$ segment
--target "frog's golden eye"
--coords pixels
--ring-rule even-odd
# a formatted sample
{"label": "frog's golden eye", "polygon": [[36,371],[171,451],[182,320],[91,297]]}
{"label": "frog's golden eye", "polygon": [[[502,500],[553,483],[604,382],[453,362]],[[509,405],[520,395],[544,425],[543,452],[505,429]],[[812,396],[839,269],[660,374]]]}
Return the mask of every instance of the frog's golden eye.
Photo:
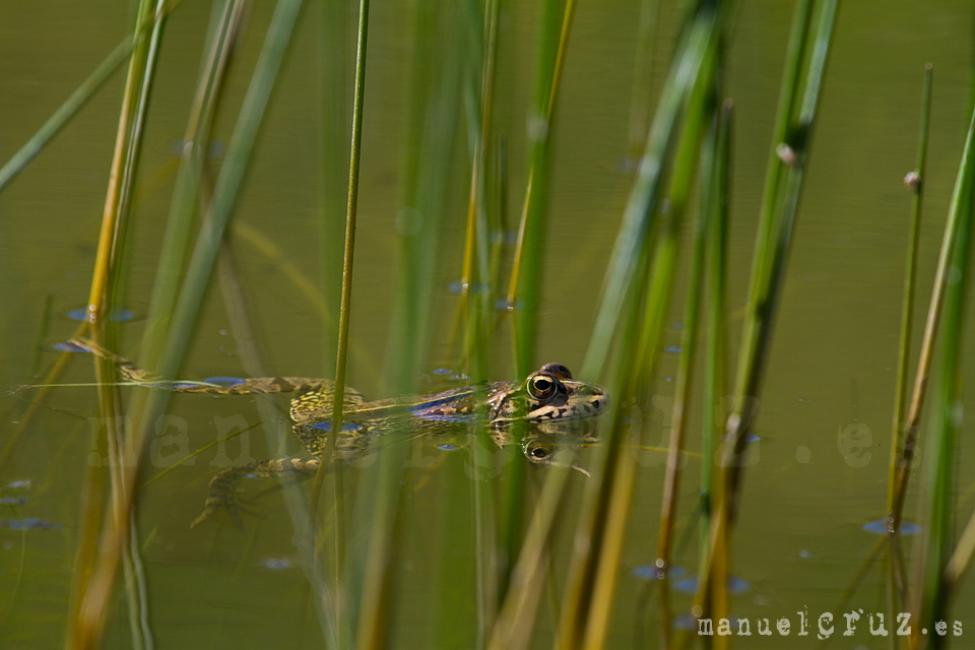
{"label": "frog's golden eye", "polygon": [[537,374],[529,378],[528,383],[528,391],[532,398],[543,400],[550,398],[556,391],[557,387],[557,379],[547,374]]}

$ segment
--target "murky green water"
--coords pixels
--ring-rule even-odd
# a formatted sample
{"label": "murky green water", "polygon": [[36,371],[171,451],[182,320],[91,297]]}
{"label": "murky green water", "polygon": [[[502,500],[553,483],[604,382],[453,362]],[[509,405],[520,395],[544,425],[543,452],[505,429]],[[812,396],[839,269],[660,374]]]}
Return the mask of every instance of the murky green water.
{"label": "murky green water", "polygon": [[[971,11],[967,3],[848,3],[842,7],[771,362],[734,550],[735,574],[746,581],[733,606],[737,616],[774,617],[833,610],[878,538],[861,529],[882,514],[908,200],[900,180],[913,163],[921,66],[933,61],[936,78],[927,208],[920,254],[924,305],[962,142],[971,84]],[[279,490],[257,500],[242,532],[226,523],[187,528],[201,506],[215,463],[273,455],[258,429],[176,466],[183,455],[260,418],[252,399],[184,395],[172,400],[170,413],[186,435],[153,448],[140,524],[152,628],[158,648],[318,647],[320,636]],[[580,3],[567,64],[558,120],[540,357],[578,367],[587,345],[604,270],[631,180],[628,141],[638,2]],[[14,388],[39,381],[55,356],[50,344],[69,336],[76,326],[65,314],[86,301],[122,81],[115,79],[0,198],[0,414],[0,438],[6,443],[31,392]],[[49,648],[62,644],[80,515],[79,496],[98,408],[94,388],[57,388],[32,419],[0,477],[0,647]],[[392,306],[408,83],[408,2],[373,6],[352,330],[351,383],[370,396],[380,391]],[[287,64],[236,219],[278,249],[291,268],[317,284],[320,276],[320,110],[335,110],[347,97],[321,97],[317,59],[318,6],[309,6]],[[117,2],[0,3],[0,158],[7,159],[126,32],[129,17]],[[466,451],[422,447],[402,488],[409,528],[400,532],[400,605],[392,624],[397,647],[467,647],[472,636],[445,637],[434,626],[444,607],[471,608],[474,600],[443,603],[444,585],[472,572],[471,522],[446,518],[452,497],[443,492],[471,462]],[[185,2],[169,23],[148,131],[129,253],[133,260],[126,305],[137,317],[121,326],[123,352],[134,354],[142,329],[189,102],[210,10],[209,3]],[[745,1],[735,20],[728,93],[737,105],[732,241],[732,305],[741,305],[792,3]],[[321,312],[294,283],[283,264],[236,237],[237,262],[268,369],[280,374],[318,376],[329,365]],[[652,451],[638,451],[641,470],[621,571],[613,647],[656,643],[656,633],[634,637],[648,583],[640,576],[655,547],[663,458]],[[530,92],[534,10],[518,5],[503,14],[499,125],[510,144],[511,214],[517,214],[524,174],[524,107]],[[457,300],[448,287],[458,276],[467,186],[461,180],[449,201],[434,285],[435,333],[428,371],[450,362],[446,337]],[[215,282],[184,371],[191,377],[240,374],[243,365]],[[272,6],[260,1],[252,9],[226,102],[240,101]],[[957,512],[965,519],[975,503],[975,460],[959,457]],[[886,605],[883,575],[874,569],[849,605],[882,612]],[[969,636],[975,635],[975,587],[967,583],[953,608]],[[125,602],[120,599],[109,623],[108,647],[129,647]],[[677,355],[666,354],[657,409],[662,423]],[[91,364],[79,358],[60,381],[91,382]],[[888,648],[886,641],[861,634],[834,647]],[[741,642],[740,647],[793,648],[799,640],[775,638]],[[692,500],[698,465],[691,461],[682,499]],[[546,467],[529,467],[530,485],[538,486]],[[684,547],[679,564],[694,566],[693,544]],[[677,323],[667,331],[667,345],[679,342]],[[499,375],[509,371],[507,355],[494,362]],[[665,62],[658,58],[651,86],[656,87]],[[218,128],[221,143],[232,126],[226,119]],[[352,532],[351,545],[367,540],[363,530]],[[677,594],[674,606],[684,608],[691,596]],[[584,475],[571,477],[574,500]],[[459,543],[443,547],[447,527]],[[52,319],[41,327],[48,300]]]}

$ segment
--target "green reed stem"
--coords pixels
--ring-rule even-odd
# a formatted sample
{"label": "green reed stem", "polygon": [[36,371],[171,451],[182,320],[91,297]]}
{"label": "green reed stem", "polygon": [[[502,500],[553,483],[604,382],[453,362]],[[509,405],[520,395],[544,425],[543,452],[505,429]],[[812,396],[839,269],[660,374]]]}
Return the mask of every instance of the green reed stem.
{"label": "green reed stem", "polygon": [[[477,117],[478,127],[475,131],[467,212],[467,221],[461,282],[462,305],[466,313],[466,341],[464,347],[464,356],[473,381],[485,381],[487,372],[487,350],[484,344],[487,340],[486,317],[488,313],[490,295],[486,285],[490,281],[489,270],[487,207],[486,192],[489,151],[491,140],[498,24],[501,0],[486,0],[481,21],[469,16],[467,22],[483,25],[485,46],[483,50],[480,70],[478,99],[479,111]],[[476,14],[479,3],[467,2],[468,14]],[[473,283],[475,291],[470,291]]]}
{"label": "green reed stem", "polygon": [[343,418],[344,394],[346,382],[347,358],[352,290],[352,279],[354,258],[362,132],[362,120],[366,67],[366,56],[368,32],[369,0],[360,0],[357,40],[352,123],[349,166],[348,188],[340,306],[337,342],[335,388],[338,399],[334,399],[328,447],[334,451],[337,433],[341,430]]}
{"label": "green reed stem", "polygon": [[958,239],[961,221],[958,210],[950,210],[945,227],[920,350],[913,385],[911,399],[903,424],[903,444],[897,464],[897,468],[892,509],[888,525],[891,530],[899,529],[907,487],[910,478],[911,466],[920,430],[920,418],[926,394],[926,389],[934,353],[934,346],[942,313],[942,307],[950,278],[949,273],[950,257]]}
{"label": "green reed stem", "polygon": [[[462,73],[466,59],[463,52],[464,32],[456,11],[440,11],[436,5],[419,2],[415,8],[414,52],[409,141],[404,160],[404,186],[398,218],[401,252],[393,323],[391,328],[385,388],[398,395],[414,393],[418,366],[425,362],[429,339],[429,317],[434,275],[434,256],[448,194],[458,118]],[[404,526],[401,485],[407,447],[403,445],[387,445],[378,450],[378,459],[363,480],[367,490],[357,496],[357,524],[368,530],[368,539],[349,552],[356,555],[349,568],[358,574],[349,580],[355,611],[350,613],[357,627],[356,647],[371,648],[387,644],[394,606],[394,584],[398,574],[399,535]],[[431,59],[443,63],[431,67]]]}
{"label": "green reed stem", "polygon": [[[726,458],[730,491],[726,496],[734,502],[743,465],[742,460],[757,410],[757,404],[770,344],[776,305],[786,268],[804,178],[809,146],[834,27],[838,0],[821,0],[819,14],[814,29],[807,28],[813,17],[806,1],[799,6],[797,23],[803,35],[796,39],[802,45],[789,54],[787,85],[798,84],[806,41],[813,40],[808,63],[801,77],[805,81],[800,101],[798,87],[783,93],[773,142],[774,146],[759,228],[735,391],[735,401],[728,429],[733,441]],[[775,194],[769,195],[770,186]]]}
{"label": "green reed stem", "polygon": [[[935,410],[932,414],[932,434],[927,441],[922,499],[923,519],[926,524],[917,560],[918,591],[915,609],[917,624],[913,626],[915,644],[920,637],[919,628],[925,626],[931,631],[938,620],[946,619],[951,594],[950,583],[945,581],[945,571],[949,561],[953,530],[953,495],[958,433],[961,427],[961,363],[963,356],[964,321],[975,215],[975,111],[973,111],[967,135],[950,208],[951,220],[957,220],[958,232],[949,258],[944,307],[944,324]],[[927,637],[931,648],[943,647],[947,642],[935,633]]]}
{"label": "green reed stem", "polygon": [[636,57],[634,62],[631,89],[628,146],[628,156],[638,157],[644,141],[650,109],[654,50],[657,42],[656,37],[658,30],[661,0],[641,0],[639,14]]}
{"label": "green reed stem", "polygon": [[[574,15],[575,1],[544,0],[539,30],[533,98],[528,120],[529,167],[517,243],[512,264],[506,305],[515,311],[514,332],[516,373],[520,379],[527,376],[534,362],[543,267],[544,244],[547,233],[547,211],[550,169],[551,138],[562,72]],[[520,551],[523,523],[525,465],[519,459],[507,463],[503,479],[503,496],[501,508],[501,542],[508,567],[507,578]],[[506,590],[508,584],[502,583],[501,594]]]}
{"label": "green reed stem", "polygon": [[528,124],[529,149],[529,169],[518,239],[511,272],[507,303],[516,313],[515,339],[516,345],[516,369],[519,377],[526,376],[533,364],[537,332],[537,316],[542,277],[544,240],[547,232],[547,212],[550,169],[551,138],[561,78],[574,15],[575,0],[565,0],[563,11],[559,12],[560,0],[545,0],[540,32],[533,105]]}
{"label": "green reed stem", "polygon": [[[897,467],[903,440],[904,410],[907,394],[910,349],[913,329],[913,317],[916,289],[916,270],[926,168],[931,106],[933,68],[929,63],[924,69],[918,146],[915,169],[909,173],[905,181],[912,193],[911,217],[906,258],[900,333],[899,338],[894,405],[892,418],[891,447],[888,474],[888,486],[887,505],[889,524],[899,523],[899,516],[894,513],[895,506]],[[892,526],[891,530],[895,531],[897,526]]]}
{"label": "green reed stem", "polygon": [[318,46],[321,72],[320,109],[322,131],[321,164],[321,250],[324,297],[320,296],[316,301],[322,301],[326,315],[323,321],[324,377],[334,377],[338,319],[341,297],[345,215],[348,191],[348,162],[352,104],[349,93],[353,73],[351,41],[354,27],[351,22],[352,12],[358,8],[353,3],[342,0],[324,0],[320,3],[321,19]]}
{"label": "green reed stem", "polygon": [[[472,34],[472,40],[483,40],[484,46],[475,50],[481,59],[475,59],[471,76],[477,82],[478,114],[469,120],[478,123],[474,135],[461,287],[462,295],[458,308],[463,310],[466,324],[463,358],[469,375],[476,384],[488,379],[489,342],[487,320],[490,310],[489,229],[488,225],[487,170],[491,147],[500,0],[488,0],[483,3],[477,1],[464,3],[467,25],[481,33]],[[471,506],[473,511],[476,579],[475,583],[477,647],[484,647],[498,608],[499,561],[495,505],[490,481],[484,480],[494,472],[494,445],[483,419],[479,417],[476,423],[477,438],[471,445],[474,477],[471,487]],[[454,627],[459,626],[449,602],[444,610]]]}
{"label": "green reed stem", "polygon": [[[732,520],[748,442],[755,416],[770,344],[777,301],[784,276],[807,162],[811,131],[815,118],[837,10],[837,0],[822,0],[815,24],[812,0],[803,0],[797,9],[789,45],[773,140],[754,254],[746,317],[739,354],[739,365],[731,414],[728,419],[722,463],[721,494],[711,524],[709,554],[700,573],[702,580],[695,601],[695,608],[702,612],[706,606],[705,599],[709,594],[714,602],[725,603],[728,599],[726,579],[715,579],[711,571],[726,560]],[[715,637],[716,647],[724,647],[728,639]],[[808,58],[804,55],[810,41],[812,45]]]}
{"label": "green reed stem", "polygon": [[[639,376],[652,377],[656,369],[666,317],[669,312],[677,266],[680,241],[686,207],[692,192],[704,128],[714,110],[710,97],[716,70],[718,31],[712,31],[706,45],[703,64],[692,88],[684,114],[682,127],[673,162],[668,192],[669,204],[651,259],[651,271],[645,309],[638,338],[637,350],[631,361],[623,361],[619,367],[630,375],[629,387],[640,386]],[[596,524],[603,532],[594,548],[593,583],[583,647],[600,647],[605,645],[611,617],[636,474],[636,457],[623,449],[627,436],[617,433],[607,446],[613,446],[611,470],[604,475],[604,485],[597,510],[605,519]],[[666,494],[667,487],[676,489],[683,445],[683,423],[679,423],[672,431],[668,452],[667,483],[661,507],[668,518],[661,521],[662,535],[667,537],[662,558],[669,555],[673,508],[676,503],[676,494]],[[619,432],[625,427],[620,417],[624,410],[614,412],[614,431]],[[619,393],[627,402],[636,395],[624,388]],[[675,422],[685,416],[677,414],[683,407],[675,406]],[[691,301],[696,300],[692,283]]]}
{"label": "green reed stem", "polygon": [[[353,273],[361,154],[363,105],[366,77],[366,61],[368,42],[369,12],[369,0],[360,0],[359,4],[351,130],[350,141],[342,273],[336,342],[335,383],[335,393],[337,397],[333,402],[331,427],[328,434],[328,454],[335,455],[338,438],[342,430],[348,355]],[[336,599],[335,619],[340,626],[340,641],[345,644],[346,618],[344,614],[345,597],[341,582],[345,569],[345,554],[342,536],[345,516],[343,507],[344,493],[341,469],[334,463],[329,463],[327,458],[323,458],[316,479],[315,500],[321,491],[322,478],[327,466],[332,466],[332,491],[337,535],[333,538],[334,572]]]}
{"label": "green reed stem", "polygon": [[[283,497],[294,529],[294,538],[304,572],[314,598],[313,610],[317,615],[323,637],[331,647],[338,647],[338,637],[331,636],[341,623],[335,603],[340,594],[335,590],[329,591],[322,566],[315,560],[314,539],[308,515],[309,507],[301,487],[282,478]],[[250,309],[238,271],[233,247],[225,240],[218,263],[218,279],[230,326],[244,370],[247,375],[254,377],[267,376]],[[283,456],[291,425],[275,406],[273,396],[255,395],[260,420],[268,443],[275,456]]]}
{"label": "green reed stem", "polygon": [[970,567],[975,551],[975,513],[973,513],[965,527],[946,566],[943,580],[945,589],[950,593],[954,591],[965,574]]}
{"label": "green reed stem", "polygon": [[241,25],[248,0],[224,0],[222,8],[210,35],[201,67],[188,122],[184,134],[180,162],[172,195],[155,278],[150,298],[146,328],[143,337],[139,366],[150,368],[158,367],[166,336],[170,330],[189,251],[192,226],[199,202],[201,186],[213,123],[224,87],[232,53]]}
{"label": "green reed stem", "polygon": [[[681,351],[675,382],[675,401],[671,415],[670,434],[661,509],[656,565],[659,570],[666,570],[670,565],[674,520],[676,516],[683,450],[689,404],[691,398],[702,297],[704,292],[706,255],[711,233],[714,228],[710,223],[716,212],[715,206],[706,204],[699,212],[694,239],[680,347]],[[709,132],[711,145],[716,146],[715,128],[718,118],[715,112]],[[714,176],[713,169],[704,170]]]}
{"label": "green reed stem", "polygon": [[726,100],[712,128],[702,161],[702,175],[706,183],[702,205],[710,213],[707,252],[709,294],[702,431],[702,465],[700,481],[700,499],[705,525],[709,519],[712,501],[717,448],[724,425],[723,399],[725,395],[727,356],[727,247],[730,195],[730,180],[733,104]]}
{"label": "green reed stem", "polygon": [[550,547],[552,531],[570,472],[569,464],[563,461],[552,464],[521,547],[521,552],[515,565],[507,592],[487,645],[490,650],[502,650],[526,648],[531,640],[531,633],[535,629],[536,613],[543,587],[545,561]]}
{"label": "green reed stem", "polygon": [[155,16],[155,22],[150,40],[138,39],[129,64],[105,201],[98,246],[88,302],[87,319],[93,323],[101,322],[112,288],[109,278],[118,259],[119,249],[128,218],[129,197],[134,180],[141,144],[143,129],[162,25],[162,1],[141,0],[138,11],[137,26]]}
{"label": "green reed stem", "polygon": [[627,203],[604,281],[604,287],[591,339],[583,364],[581,376],[598,376],[600,370],[606,366],[621,314],[628,299],[650,239],[659,206],[667,160],[677,133],[677,124],[691,88],[700,73],[704,54],[714,26],[713,19],[698,24],[679,49],[666,81],[648,135],[636,178]]}
{"label": "green reed stem", "polygon": [[[241,110],[241,114],[229,144],[227,156],[216,185],[213,202],[191,260],[167,345],[167,353],[161,356],[160,375],[173,378],[181,365],[227,224],[231,218],[254,148],[258,132],[301,7],[301,0],[280,0],[272,18],[267,37]],[[126,446],[126,461],[123,468],[123,490],[112,525],[105,531],[100,544],[98,560],[78,610],[73,647],[88,648],[97,646],[101,638],[120,558],[133,514],[140,461],[150,429],[168,401],[167,391],[152,391],[136,413],[130,441]]]}
{"label": "green reed stem", "polygon": [[[664,174],[668,169],[669,154],[678,133],[677,123],[685,108],[692,90],[704,73],[705,62],[718,30],[718,21],[711,11],[702,9],[683,38],[669,71],[649,133],[639,172],[633,187],[607,274],[606,288],[583,370],[583,376],[596,376],[608,366],[609,341],[616,334],[620,311],[627,296],[632,295],[640,279],[636,273],[651,244],[651,223],[659,205]],[[602,552],[604,522],[613,521],[611,529],[618,535],[627,503],[610,504],[614,468],[632,471],[628,463],[617,464],[624,437],[620,404],[632,396],[631,374],[636,370],[633,340],[630,346],[621,348],[616,384],[610,387],[614,398],[607,440],[595,450],[593,478],[586,482],[570,563],[558,634],[558,648],[577,648],[583,643],[583,633],[594,641],[604,632],[605,610],[595,613],[587,632],[591,604],[597,602],[593,587],[597,560],[604,558],[599,567],[616,573],[618,566],[608,567],[609,555]],[[624,475],[617,484],[622,495],[629,482]],[[607,579],[600,583],[601,596],[612,586]],[[656,309],[664,309],[663,300],[658,300]],[[611,504],[616,507],[608,516],[606,510]],[[633,299],[631,306],[635,308],[640,302]],[[609,549],[616,546],[611,539]]]}
{"label": "green reed stem", "polygon": [[[162,0],[142,0],[139,5],[135,25],[136,31],[151,18],[154,22],[151,39],[136,39],[126,78],[88,302],[87,318],[96,337],[103,337],[102,318],[108,307],[120,273],[120,249],[129,216],[130,196],[136,173],[164,15]],[[70,647],[84,648],[99,642],[107,612],[103,609],[92,619],[83,618],[83,603],[91,588],[93,545],[99,530],[106,530],[103,514],[89,509],[93,501],[104,499],[104,480],[92,476],[98,469],[92,468],[86,485],[95,491],[84,497],[88,517],[83,521],[76,561],[89,563],[76,566],[77,579],[73,585],[66,643]],[[117,525],[126,490],[121,473],[125,451],[122,442],[124,435],[119,419],[121,410],[118,389],[112,383],[115,371],[113,362],[102,360],[96,362],[101,417],[106,424],[104,434],[111,479],[112,514]],[[138,557],[138,544],[134,527],[118,525],[116,554],[112,561],[116,565],[124,555],[124,572],[132,635],[133,646],[139,648],[152,647],[152,637],[147,625],[139,625],[147,606],[140,597],[146,591]]]}

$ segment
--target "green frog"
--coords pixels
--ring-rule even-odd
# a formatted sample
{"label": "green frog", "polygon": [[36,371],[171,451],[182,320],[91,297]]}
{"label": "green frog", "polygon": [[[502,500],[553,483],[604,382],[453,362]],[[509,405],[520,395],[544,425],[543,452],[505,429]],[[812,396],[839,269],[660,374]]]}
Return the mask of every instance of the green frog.
{"label": "green frog", "polygon": [[[591,419],[606,409],[607,396],[600,387],[576,380],[569,369],[558,363],[546,363],[521,382],[502,381],[450,389],[432,394],[368,401],[357,390],[346,387],[343,396],[343,426],[335,437],[334,458],[347,460],[363,455],[379,435],[405,429],[416,434],[434,434],[458,429],[458,423],[472,422],[480,416],[486,422],[498,446],[515,443],[511,431],[513,423],[524,422],[527,428],[522,447],[531,462],[547,462],[552,454],[553,441],[562,433],[584,434],[590,430]],[[254,394],[296,393],[289,404],[293,430],[310,456],[269,459],[223,470],[213,477],[202,514],[192,523],[194,527],[224,508],[239,522],[236,502],[237,482],[244,476],[266,477],[315,474],[326,454],[331,428],[332,407],[336,398],[334,381],[301,377],[212,378],[202,381],[163,381],[130,361],[87,339],[73,339],[69,342],[75,349],[114,361],[122,378],[140,385],[160,387],[180,392],[235,395]]]}

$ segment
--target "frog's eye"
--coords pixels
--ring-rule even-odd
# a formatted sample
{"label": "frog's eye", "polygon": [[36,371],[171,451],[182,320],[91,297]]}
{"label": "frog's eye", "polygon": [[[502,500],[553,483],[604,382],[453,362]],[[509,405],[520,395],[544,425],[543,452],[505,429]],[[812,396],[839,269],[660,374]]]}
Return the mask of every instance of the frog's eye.
{"label": "frog's eye", "polygon": [[549,450],[543,447],[534,447],[529,452],[533,459],[541,460],[546,458],[549,454]]}
{"label": "frog's eye", "polygon": [[536,399],[543,400],[549,398],[555,393],[557,386],[557,380],[552,376],[545,374],[537,374],[528,379],[528,391],[531,396]]}

